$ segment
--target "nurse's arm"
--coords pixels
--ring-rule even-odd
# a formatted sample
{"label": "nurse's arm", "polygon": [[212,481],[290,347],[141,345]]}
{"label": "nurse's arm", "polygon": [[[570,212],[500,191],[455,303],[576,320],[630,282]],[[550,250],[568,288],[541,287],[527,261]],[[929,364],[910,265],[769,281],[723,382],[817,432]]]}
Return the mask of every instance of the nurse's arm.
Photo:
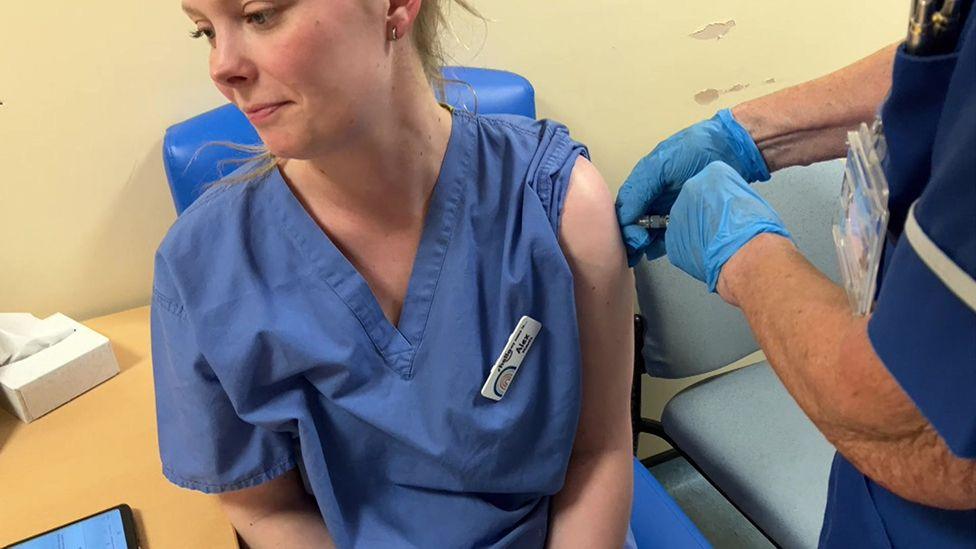
{"label": "nurse's arm", "polygon": [[296,470],[291,470],[283,475],[254,487],[224,493],[217,495],[228,518],[248,547],[254,549],[286,547],[290,549],[334,548],[335,544],[331,538],[316,503],[306,492]]}
{"label": "nurse's arm", "polygon": [[582,361],[582,392],[581,413],[564,486],[553,499],[548,546],[560,548],[622,547],[629,523],[632,493],[632,442],[629,410],[633,357],[633,277],[627,265],[610,194],[603,179],[590,162],[580,157],[575,164],[561,218],[560,242],[574,276],[575,293]]}
{"label": "nurse's arm", "polygon": [[842,157],[846,154],[846,132],[861,122],[868,122],[874,119],[876,112],[891,87],[893,63],[897,45],[890,45],[865,58],[825,76],[741,104],[731,109],[735,118],[749,133],[762,153],[770,172],[793,165],[807,165],[819,161]]}
{"label": "nurse's arm", "polygon": [[796,401],[838,451],[860,471],[900,497],[926,505],[948,509],[976,509],[976,461],[956,457],[878,358],[867,335],[867,318],[852,316],[845,292],[814,268],[787,239],[766,233],[750,241],[726,263],[721,272],[717,290],[726,301],[741,308],[774,370]]}

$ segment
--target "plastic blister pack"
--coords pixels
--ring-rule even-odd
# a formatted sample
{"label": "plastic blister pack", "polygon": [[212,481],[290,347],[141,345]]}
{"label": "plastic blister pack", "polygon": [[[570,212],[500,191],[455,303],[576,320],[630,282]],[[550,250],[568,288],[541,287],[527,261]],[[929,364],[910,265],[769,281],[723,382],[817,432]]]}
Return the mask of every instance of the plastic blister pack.
{"label": "plastic blister pack", "polygon": [[844,179],[841,190],[840,205],[833,232],[841,273],[849,300],[855,315],[864,315],[870,312],[874,302],[877,274],[886,236],[889,215],[888,206],[889,189],[882,165],[886,152],[886,145],[879,118],[870,128],[863,122],[857,130],[848,133],[848,153]]}

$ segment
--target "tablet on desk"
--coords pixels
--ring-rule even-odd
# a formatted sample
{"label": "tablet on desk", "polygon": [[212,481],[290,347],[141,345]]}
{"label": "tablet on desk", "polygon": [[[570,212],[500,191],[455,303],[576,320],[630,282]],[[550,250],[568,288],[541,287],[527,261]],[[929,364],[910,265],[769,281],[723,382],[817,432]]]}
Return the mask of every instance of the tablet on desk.
{"label": "tablet on desk", "polygon": [[5,546],[4,549],[138,549],[139,545],[137,540],[131,508],[126,503],[77,520],[21,541]]}

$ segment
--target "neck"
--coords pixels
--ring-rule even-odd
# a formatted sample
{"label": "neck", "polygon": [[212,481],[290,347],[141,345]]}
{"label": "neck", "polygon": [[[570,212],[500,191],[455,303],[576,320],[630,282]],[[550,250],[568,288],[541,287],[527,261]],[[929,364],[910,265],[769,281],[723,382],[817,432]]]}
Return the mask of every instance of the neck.
{"label": "neck", "polygon": [[413,223],[424,218],[427,205],[438,177],[451,132],[452,119],[449,112],[438,104],[425,78],[421,75],[405,75],[389,89],[388,100],[371,108],[341,148],[312,159],[288,161],[288,167],[294,187],[303,194],[313,195],[346,212],[358,216],[380,217],[388,223]]}

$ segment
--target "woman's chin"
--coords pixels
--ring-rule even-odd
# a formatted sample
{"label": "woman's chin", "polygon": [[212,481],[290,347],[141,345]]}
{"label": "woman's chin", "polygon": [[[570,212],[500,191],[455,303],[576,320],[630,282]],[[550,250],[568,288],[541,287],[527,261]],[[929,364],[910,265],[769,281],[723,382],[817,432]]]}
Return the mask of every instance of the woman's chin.
{"label": "woman's chin", "polygon": [[285,136],[267,135],[269,136],[262,135],[261,137],[264,144],[268,151],[279,158],[288,159],[300,159],[306,156],[305,152],[308,148],[305,143],[296,142],[294,139],[289,139]]}
{"label": "woman's chin", "polygon": [[314,133],[297,129],[290,131],[283,128],[274,128],[258,132],[266,148],[277,157],[290,159],[305,160],[332,155],[347,149],[350,138],[349,132],[322,132]]}

